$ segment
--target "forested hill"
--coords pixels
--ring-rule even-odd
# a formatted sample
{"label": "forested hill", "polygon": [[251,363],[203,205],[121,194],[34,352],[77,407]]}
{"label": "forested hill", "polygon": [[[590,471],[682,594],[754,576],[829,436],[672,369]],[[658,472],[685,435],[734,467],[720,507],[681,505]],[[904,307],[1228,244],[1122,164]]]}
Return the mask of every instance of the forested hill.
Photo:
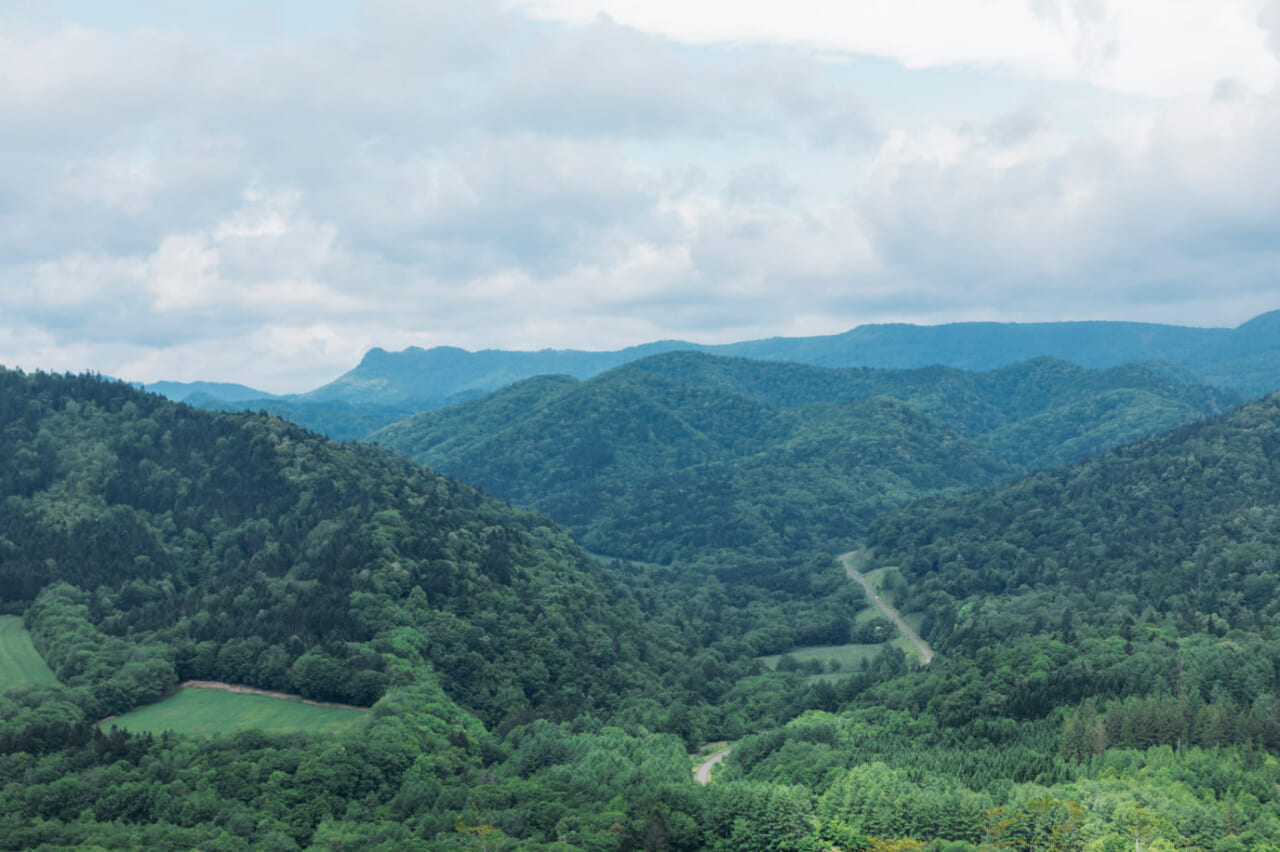
{"label": "forested hill", "polygon": [[529,379],[477,401],[413,416],[373,434],[373,440],[513,501],[538,508],[567,525],[593,550],[660,561],[698,556],[723,548],[750,550],[756,556],[850,544],[873,516],[921,495],[941,490],[986,485],[1032,468],[1056,464],[1226,409],[1237,400],[1231,393],[1177,383],[1135,365],[1096,372],[1047,358],[985,374],[936,367],[913,371],[830,369],[681,352],[654,356],[581,383],[566,376]]}
{"label": "forested hill", "polygon": [[735,393],[683,383],[627,366],[582,383],[552,378],[534,379],[458,408],[420,414],[373,434],[372,439],[504,498],[540,509],[570,528],[587,546],[609,554],[660,561],[702,555],[722,548],[739,549],[757,558],[855,536],[875,508],[902,503],[927,489],[987,484],[1015,473],[1015,468],[936,421],[888,399],[781,409]]}
{"label": "forested hill", "polygon": [[899,566],[940,616],[932,637],[972,647],[1019,632],[1058,627],[1060,614],[1068,612],[1077,628],[1084,623],[1135,638],[1134,624],[1162,626],[1178,634],[1204,632],[1220,635],[1233,628],[1272,635],[1280,618],[1280,394],[1210,420],[1193,424],[1069,468],[1040,473],[1004,488],[914,506],[882,518],[868,533],[881,562]]}
{"label": "forested hill", "polygon": [[1280,389],[1280,310],[1259,316],[1237,328],[1196,328],[1132,322],[964,323],[933,326],[900,324],[860,326],[841,334],[800,338],[775,338],[720,345],[703,345],[679,341],[662,341],[615,351],[544,350],[536,352],[493,350],[473,352],[446,346],[424,350],[413,346],[397,353],[373,348],[354,369],[322,387],[296,397],[298,401],[313,403],[346,402],[351,404],[424,410],[489,392],[532,375],[561,373],[584,379],[651,355],[678,350],[696,350],[715,355],[833,367],[867,367],[905,369],[942,365],[972,370],[990,370],[1048,355],[1096,370],[1142,360],[1169,362],[1207,384],[1233,389],[1252,398]]}
{"label": "forested hill", "polygon": [[794,407],[814,402],[851,402],[879,395],[893,398],[941,421],[1026,469],[1044,468],[1067,462],[1215,413],[1223,412],[1243,401],[1235,393],[1170,378],[1155,365],[1133,363],[1096,371],[1047,356],[985,372],[937,366],[906,370],[861,368],[825,369],[805,365],[712,356],[694,352],[679,352],[643,359],[628,366],[695,386],[703,386],[742,395],[771,406]]}
{"label": "forested hill", "polygon": [[86,711],[102,715],[119,712],[188,678],[226,680],[367,706],[405,674],[400,667],[432,667],[450,695],[491,722],[530,713],[557,716],[609,711],[628,689],[652,681],[653,633],[642,629],[640,611],[571,540],[539,515],[512,509],[459,482],[436,475],[382,449],[333,443],[273,417],[206,413],[101,379],[0,371],[0,600],[13,613],[31,609],[38,646],[64,682],[87,689]]}

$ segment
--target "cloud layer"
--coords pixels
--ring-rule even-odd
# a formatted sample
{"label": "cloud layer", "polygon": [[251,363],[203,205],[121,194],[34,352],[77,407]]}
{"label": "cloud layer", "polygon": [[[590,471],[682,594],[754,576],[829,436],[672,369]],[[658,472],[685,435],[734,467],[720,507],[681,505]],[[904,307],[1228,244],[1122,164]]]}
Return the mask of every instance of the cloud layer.
{"label": "cloud layer", "polygon": [[[831,333],[862,322],[1103,317],[1230,325],[1279,305],[1280,105],[1275,79],[1280,3],[1241,5],[1188,43],[1200,6],[1177,3],[1159,36],[1144,35],[1141,4],[1116,9],[1100,1],[982,4],[948,34],[940,6],[928,31],[889,19],[855,39],[858,20],[829,20],[802,2],[790,18],[678,12],[659,3],[373,3],[350,7],[334,27],[302,30],[287,18],[261,30],[176,18],[150,25],[131,19],[89,21],[69,6],[36,4],[0,20],[0,135],[7,165],[0,173],[0,364],[94,370],[135,379],[235,379],[274,391],[307,390],[352,366],[369,346],[435,345],[610,348],[670,336],[717,342],[765,335]],[[1177,64],[1151,58],[1161,38],[1194,57]]]}

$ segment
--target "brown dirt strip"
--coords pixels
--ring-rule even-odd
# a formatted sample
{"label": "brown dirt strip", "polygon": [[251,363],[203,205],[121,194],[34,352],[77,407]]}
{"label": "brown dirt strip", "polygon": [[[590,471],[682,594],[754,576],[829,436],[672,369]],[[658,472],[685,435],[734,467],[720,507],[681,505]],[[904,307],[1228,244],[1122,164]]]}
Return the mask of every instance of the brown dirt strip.
{"label": "brown dirt strip", "polygon": [[279,698],[300,700],[302,703],[317,706],[362,711],[367,711],[371,708],[332,702],[324,702],[306,699],[299,695],[215,681],[192,680],[179,683],[178,689],[186,688],[217,689],[234,693],[251,694]]}

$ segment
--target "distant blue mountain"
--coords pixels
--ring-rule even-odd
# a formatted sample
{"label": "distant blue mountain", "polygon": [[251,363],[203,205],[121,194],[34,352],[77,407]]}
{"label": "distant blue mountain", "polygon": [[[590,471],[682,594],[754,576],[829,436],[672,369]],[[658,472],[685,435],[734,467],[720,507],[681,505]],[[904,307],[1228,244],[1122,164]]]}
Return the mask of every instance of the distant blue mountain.
{"label": "distant blue mountain", "polygon": [[207,401],[236,402],[277,398],[276,395],[240,384],[202,381],[186,382],[161,381],[153,383],[139,385],[146,391],[155,393],[177,402],[187,402],[204,408]]}
{"label": "distant blue mountain", "polygon": [[572,350],[511,351],[499,350],[468,351],[452,347],[410,348],[395,353],[373,348],[355,368],[329,384],[295,398],[311,402],[343,402],[425,410],[489,392],[533,375],[566,374],[582,380],[646,356],[677,350],[694,350],[714,354],[833,367],[913,368],[938,365],[987,371],[1047,355],[1097,370],[1135,361],[1163,363],[1168,375],[1231,389],[1253,398],[1280,389],[1280,310],[1255,318],[1235,329],[1187,327],[1130,322],[964,323],[930,326],[902,324],[864,325],[842,334],[800,338],[775,338],[712,346],[679,341],[663,341],[607,352]]}

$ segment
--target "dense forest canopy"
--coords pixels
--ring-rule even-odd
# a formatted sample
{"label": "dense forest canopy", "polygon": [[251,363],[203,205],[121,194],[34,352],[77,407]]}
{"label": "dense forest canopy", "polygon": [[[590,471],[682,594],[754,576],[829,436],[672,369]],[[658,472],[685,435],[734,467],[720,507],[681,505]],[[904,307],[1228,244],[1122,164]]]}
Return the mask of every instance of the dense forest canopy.
{"label": "dense forest canopy", "polygon": [[648,561],[778,558],[799,552],[847,549],[878,514],[926,494],[985,485],[1093,453],[1224,410],[1237,402],[1235,394],[1173,380],[1147,367],[1130,365],[1097,372],[1046,358],[983,374],[939,367],[916,370],[832,369],[678,352],[652,356],[584,382],[549,375],[520,382],[482,399],[410,417],[372,434],[371,440],[555,518],[592,550]]}
{"label": "dense forest canopy", "polygon": [[[770,399],[805,387],[770,367],[680,358],[660,367],[701,373],[698,380],[631,368],[607,379],[607,405],[594,401],[592,383],[545,377],[469,405],[434,444],[469,452],[514,421],[546,428],[545,458],[518,456],[510,463],[572,479],[591,471],[552,451],[589,423],[607,450],[595,494],[626,507],[608,538],[672,552],[673,565],[593,561],[546,517],[508,506],[378,448],[338,444],[267,415],[206,413],[97,378],[0,372],[0,602],[25,622],[61,684],[20,687],[0,698],[0,848],[722,850],[772,852],[1013,849],[1275,851],[1280,828],[1280,615],[1276,614],[1280,398],[1271,398],[1063,468],[975,491],[1022,469],[982,442],[1020,423],[1045,452],[1073,453],[1052,423],[1129,407],[1120,424],[1156,400],[1180,410],[1148,370],[1102,376],[1048,361],[985,378],[1007,395],[1053,397],[1044,407],[996,405],[962,373],[923,372],[914,402],[880,393],[829,401]],[[222,679],[373,706],[360,730],[348,736],[242,734],[209,738],[125,734],[96,719],[163,695],[189,677]],[[837,672],[786,658],[770,673],[758,655],[855,639],[866,603],[834,562],[831,544],[854,546],[860,530],[900,609],[916,614],[939,655],[923,669],[891,647]],[[733,752],[706,788],[694,784],[687,752],[712,739],[734,740]],[[917,407],[925,397],[974,415],[953,427]],[[953,491],[909,504],[884,485],[937,490],[955,482]],[[818,517],[826,508],[870,506],[858,521]],[[647,462],[648,504],[627,487]],[[735,551],[720,539],[726,526],[746,538]],[[713,484],[697,508],[678,496]],[[859,502],[857,487],[879,488],[880,502]],[[1192,387],[1210,410],[1227,401]]]}
{"label": "dense forest canopy", "polygon": [[[66,683],[76,656],[43,619],[76,617],[90,643],[109,636],[159,648],[170,677],[223,679],[368,705],[378,698],[396,673],[379,648],[409,636],[451,693],[481,714],[508,715],[529,707],[571,715],[616,704],[619,692],[653,674],[646,667],[663,652],[641,628],[640,609],[582,551],[543,518],[502,505],[467,485],[431,473],[383,450],[331,443],[272,417],[209,414],[90,377],[70,378],[0,372],[4,502],[0,504],[0,596],[12,610],[31,608],[33,629],[55,659],[71,657],[58,672]],[[549,647],[536,674],[525,664],[526,644],[534,636]],[[122,709],[117,702],[101,708],[102,715]]]}

